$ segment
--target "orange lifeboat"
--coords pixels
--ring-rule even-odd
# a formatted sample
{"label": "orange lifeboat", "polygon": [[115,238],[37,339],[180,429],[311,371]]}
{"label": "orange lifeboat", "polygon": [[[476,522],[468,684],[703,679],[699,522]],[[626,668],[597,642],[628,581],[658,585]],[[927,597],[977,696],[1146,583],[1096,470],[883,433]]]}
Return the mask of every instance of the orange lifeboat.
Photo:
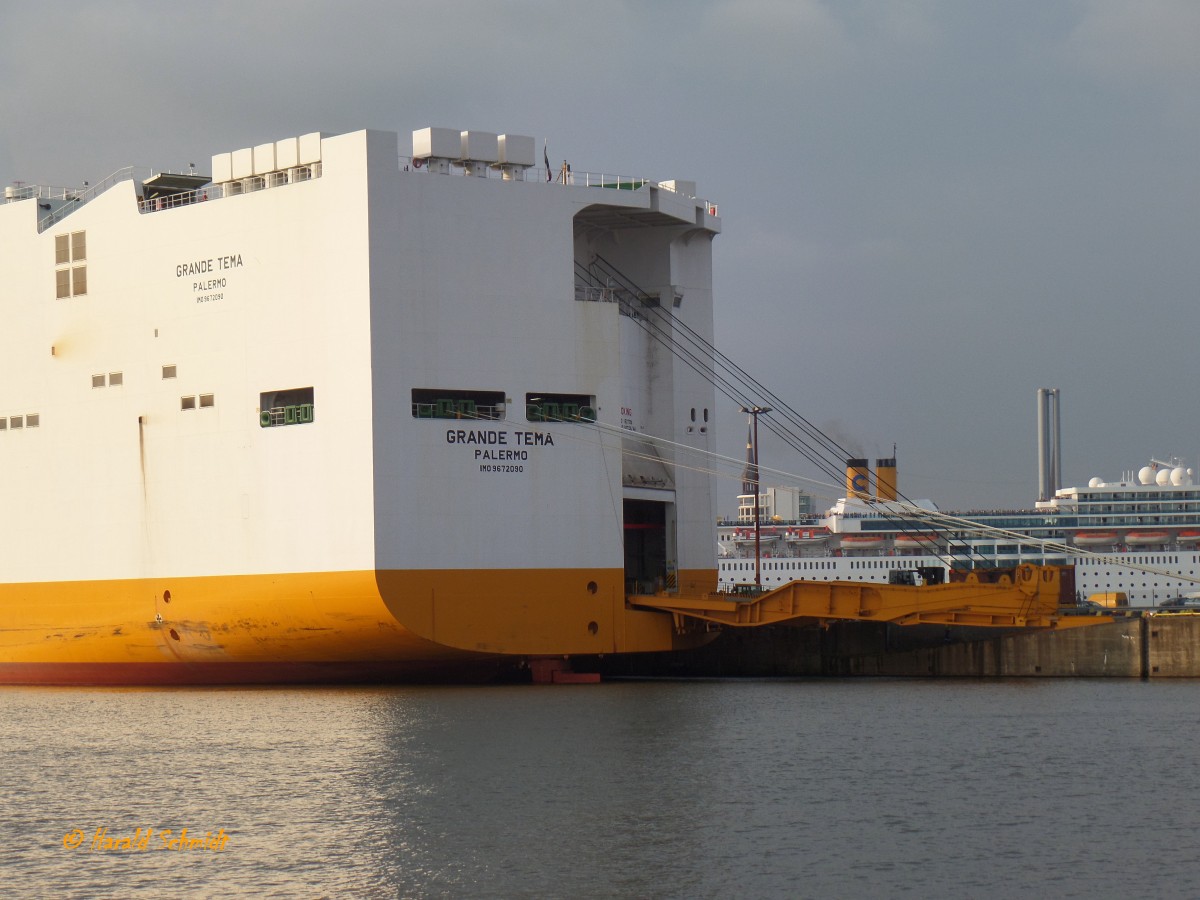
{"label": "orange lifeboat", "polygon": [[1114,531],[1085,531],[1076,533],[1073,537],[1074,543],[1079,546],[1104,546],[1116,544],[1118,534]]}
{"label": "orange lifeboat", "polygon": [[1154,531],[1132,531],[1127,533],[1125,539],[1125,543],[1132,546],[1159,545],[1168,542],[1170,535],[1165,531],[1158,530]]}
{"label": "orange lifeboat", "polygon": [[844,550],[860,550],[882,548],[885,544],[885,539],[883,535],[865,534],[860,534],[856,535],[843,535],[841,538],[841,545]]}
{"label": "orange lifeboat", "polygon": [[[733,536],[734,543],[742,545],[753,545],[756,539],[755,530],[752,528],[736,529]],[[777,540],[779,536],[776,529],[772,527],[768,528],[763,528],[761,526],[758,539],[759,543],[764,545]]]}
{"label": "orange lifeboat", "polygon": [[939,535],[931,533],[929,534],[905,534],[897,535],[893,542],[896,549],[915,549],[930,550],[936,547]]}
{"label": "orange lifeboat", "polygon": [[796,528],[787,530],[785,537],[789,542],[801,544],[810,544],[823,542],[827,540],[829,536],[828,530],[824,528]]}
{"label": "orange lifeboat", "polygon": [[1200,529],[1184,529],[1179,532],[1177,536],[1177,541],[1181,543],[1194,543],[1200,541]]}

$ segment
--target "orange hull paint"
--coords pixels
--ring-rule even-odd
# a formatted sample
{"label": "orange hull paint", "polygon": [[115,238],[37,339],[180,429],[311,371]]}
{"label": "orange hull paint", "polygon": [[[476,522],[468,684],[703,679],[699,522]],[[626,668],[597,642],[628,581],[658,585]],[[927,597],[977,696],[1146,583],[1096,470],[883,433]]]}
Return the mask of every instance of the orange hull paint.
{"label": "orange hull paint", "polygon": [[[87,582],[11,584],[0,586],[0,684],[150,684],[313,683],[395,680],[479,680],[520,662],[527,655],[565,655],[681,649],[705,642],[707,635],[676,636],[670,615],[625,608],[621,571],[495,570],[485,572],[370,571],[228,576]],[[681,573],[681,583],[716,582],[716,572]]]}

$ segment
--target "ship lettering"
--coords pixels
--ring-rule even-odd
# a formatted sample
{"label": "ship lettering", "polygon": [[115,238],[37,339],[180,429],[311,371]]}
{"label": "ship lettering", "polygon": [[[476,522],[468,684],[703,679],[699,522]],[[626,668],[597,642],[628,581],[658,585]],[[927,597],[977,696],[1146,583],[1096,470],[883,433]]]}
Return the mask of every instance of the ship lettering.
{"label": "ship lettering", "polygon": [[220,257],[217,261],[219,269],[227,269],[239,267],[243,265],[241,254]]}
{"label": "ship lettering", "polygon": [[538,432],[516,432],[517,444],[531,446],[554,446],[553,438],[551,434]]}
{"label": "ship lettering", "polygon": [[467,444],[502,445],[507,445],[507,433],[496,431],[472,430],[448,430],[446,434],[447,443]]}
{"label": "ship lettering", "polygon": [[226,278],[214,279],[202,282],[194,282],[193,289],[195,292],[210,291],[218,288],[222,288],[226,286]]}
{"label": "ship lettering", "polygon": [[177,265],[176,270],[177,278],[187,276],[193,276],[208,273],[213,271],[213,259],[205,259]]}
{"label": "ship lettering", "polygon": [[494,460],[528,460],[528,451],[520,450],[497,450],[477,449],[475,452],[475,459]]}

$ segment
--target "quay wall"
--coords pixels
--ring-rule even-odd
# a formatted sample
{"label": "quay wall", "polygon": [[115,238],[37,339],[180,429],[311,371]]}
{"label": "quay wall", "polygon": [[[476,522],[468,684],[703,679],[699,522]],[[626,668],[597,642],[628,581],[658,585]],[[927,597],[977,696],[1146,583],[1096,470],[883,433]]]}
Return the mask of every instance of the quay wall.
{"label": "quay wall", "polygon": [[824,628],[777,626],[726,631],[707,647],[683,653],[658,653],[597,660],[594,667],[581,666],[579,670],[598,670],[609,676],[708,677],[886,676],[891,677],[1053,677],[1200,678],[1200,615],[1161,615],[1119,619],[1114,622],[1057,631],[1024,631],[839,622]]}

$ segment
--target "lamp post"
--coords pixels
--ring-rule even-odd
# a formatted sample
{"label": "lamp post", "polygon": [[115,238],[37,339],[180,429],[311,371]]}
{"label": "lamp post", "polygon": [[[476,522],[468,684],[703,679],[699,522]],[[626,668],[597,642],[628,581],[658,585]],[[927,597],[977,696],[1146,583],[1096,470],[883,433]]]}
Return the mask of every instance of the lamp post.
{"label": "lamp post", "polygon": [[760,510],[760,479],[758,463],[758,447],[757,424],[759,414],[772,412],[771,408],[756,406],[744,406],[739,409],[750,415],[752,420],[752,447],[754,498],[755,567],[755,587],[761,589],[761,533]]}

